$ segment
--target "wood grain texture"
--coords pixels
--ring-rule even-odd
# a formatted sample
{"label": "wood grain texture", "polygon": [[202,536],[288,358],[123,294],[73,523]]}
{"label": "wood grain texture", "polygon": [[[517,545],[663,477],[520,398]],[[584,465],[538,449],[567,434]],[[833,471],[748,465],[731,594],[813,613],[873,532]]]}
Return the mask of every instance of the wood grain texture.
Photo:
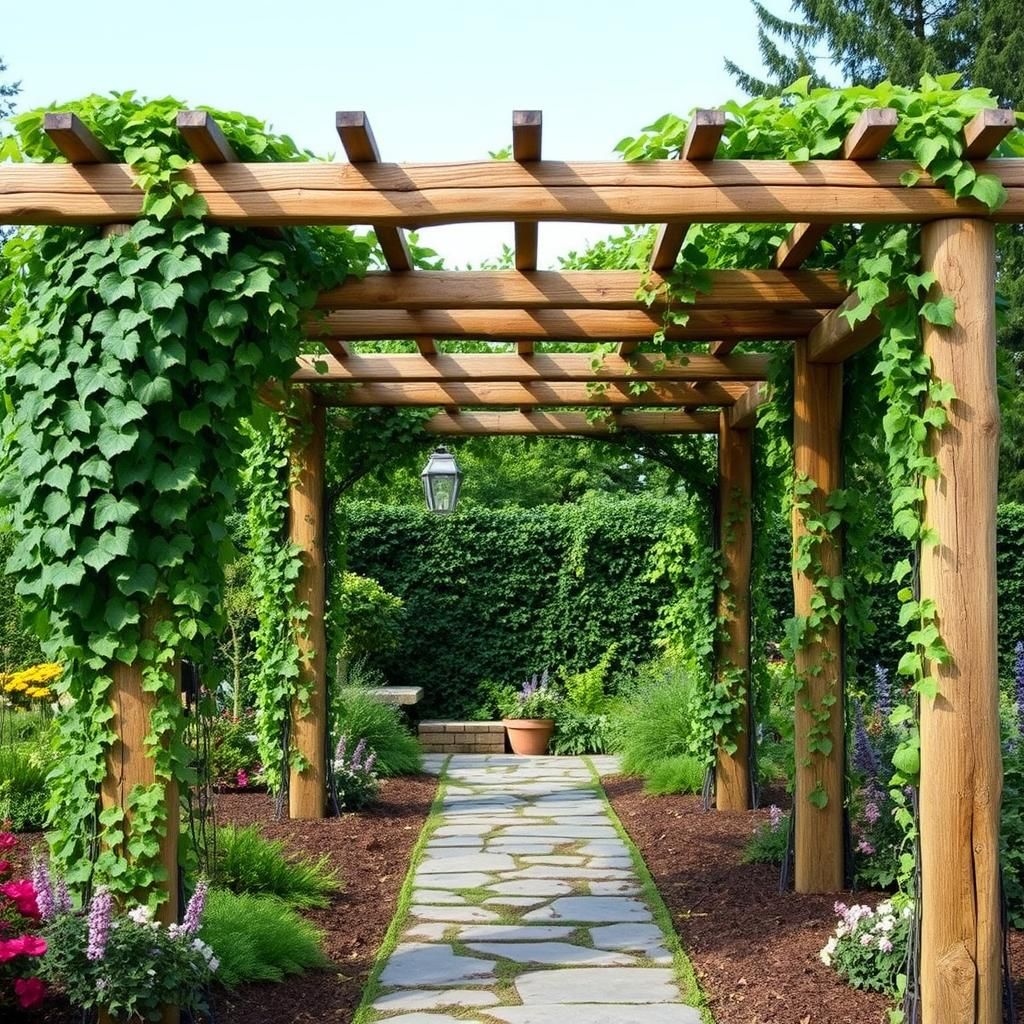
{"label": "wood grain texture", "polygon": [[394,406],[444,407],[451,405],[462,407],[508,407],[513,408],[547,406],[646,407],[690,407],[730,405],[747,392],[748,386],[742,383],[707,382],[699,388],[683,383],[654,382],[640,394],[634,394],[629,383],[616,380],[597,390],[586,383],[560,382],[523,383],[513,382],[423,383],[395,382],[359,384],[334,394],[325,392],[317,399],[325,404],[339,407]]}
{"label": "wood grain texture", "polygon": [[481,412],[467,411],[454,415],[444,412],[426,421],[423,428],[430,434],[463,436],[478,435],[544,435],[605,436],[614,431],[632,430],[649,433],[716,433],[719,418],[716,412],[694,412],[656,413],[624,412],[615,414],[607,420],[589,421],[585,413],[537,411],[527,412]]}
{"label": "wood grain texture", "polygon": [[205,164],[235,162],[239,160],[233,148],[213,116],[204,110],[179,111],[176,118],[176,125],[186,143],[198,161]]}
{"label": "wood grain texture", "polygon": [[[519,163],[528,163],[540,160],[542,148],[542,112],[538,110],[515,110],[513,114],[513,144],[512,151],[513,159]],[[538,224],[534,221],[517,221],[514,226],[514,261],[517,271],[536,270],[539,235]]]}
{"label": "wood grain texture", "polygon": [[[621,339],[649,340],[664,325],[660,314],[646,310],[556,309],[522,310],[451,309],[445,310],[348,310],[318,311],[306,317],[306,336],[317,339],[329,337],[346,340],[401,339],[427,335],[440,338],[509,341],[521,339],[570,341],[577,340],[613,341]],[[692,310],[685,325],[664,328],[667,339],[705,340],[716,336],[749,339],[783,340],[806,336],[820,321],[823,313],[813,310]]]}
{"label": "wood grain texture", "polygon": [[953,660],[948,665],[930,664],[930,673],[938,680],[938,697],[921,701],[921,756],[920,823],[922,903],[921,966],[923,1019],[930,1024],[998,1024],[1002,1019],[1000,975],[999,827],[1002,778],[1000,746],[995,532],[1000,422],[996,381],[995,264],[992,225],[972,220],[952,220],[925,227],[922,237],[923,267],[937,275],[936,295],[950,295],[956,302],[956,324],[949,329],[922,322],[925,355],[931,358],[934,378],[953,384],[957,396],[948,406],[949,422],[933,441],[932,450],[939,464],[939,479],[925,481],[925,523],[936,530],[939,542],[922,550],[920,574],[921,597],[936,601],[939,629]]}
{"label": "wood grain texture", "polygon": [[882,323],[873,315],[851,326],[844,312],[853,309],[860,304],[860,297],[852,293],[841,306],[825,315],[820,322],[810,333],[808,339],[808,357],[812,362],[825,363],[840,363],[880,338]]}
{"label": "wood grain texture", "polygon": [[[751,514],[753,448],[751,430],[733,428],[728,410],[721,410],[719,422],[718,506],[719,529],[726,587],[718,590],[716,614],[723,624],[716,650],[719,681],[727,684],[740,699],[739,730],[735,737],[736,749],[731,754],[716,744],[715,783],[716,808],[720,811],[746,811],[753,805],[749,757],[751,721],[750,706],[750,589],[753,528]],[[729,677],[737,667],[743,674],[739,684]]]}
{"label": "wood grain texture", "polygon": [[[350,355],[344,358],[300,356],[298,369],[292,378],[295,383],[410,381],[429,382],[460,381],[521,381],[525,382],[614,380],[691,381],[755,381],[767,379],[771,361],[768,355],[744,354],[720,358],[703,354],[692,354],[683,362],[672,362],[657,357],[640,355],[628,361],[613,355],[605,355],[595,368],[595,356],[590,354],[553,355],[539,352],[527,358],[511,354],[438,355],[429,360],[414,354]],[[324,363],[324,373],[318,372],[317,363]]]}
{"label": "wood grain texture", "polygon": [[[657,298],[649,308],[636,297],[642,276],[637,271],[496,271],[417,271],[413,273],[369,272],[364,278],[349,278],[340,287],[320,293],[315,304],[318,309],[444,310],[465,308],[482,309],[581,309],[632,310],[664,308],[664,298]],[[839,306],[849,294],[836,273],[827,271],[722,270],[709,272],[710,289],[697,295],[691,308],[736,310],[793,309],[824,309]],[[657,290],[667,283],[660,273],[649,276],[650,287]]]}
{"label": "wood grain texture", "polygon": [[[713,159],[725,126],[725,115],[723,111],[711,110],[697,110],[691,119],[683,146],[680,152],[680,159],[691,161],[708,161]],[[650,265],[653,271],[669,271],[674,267],[690,224],[671,221],[660,226],[654,243]]]}
{"label": "wood grain texture", "polygon": [[[913,188],[899,184],[899,175],[915,167],[908,161],[811,161],[797,165],[779,161],[670,161],[576,164],[540,161],[528,167],[509,162],[427,165],[295,163],[192,165],[181,176],[205,197],[211,221],[235,225],[370,224],[409,226],[496,220],[591,221],[603,223],[816,221],[826,223],[928,220],[953,216],[983,217],[999,222],[1024,221],[1024,159],[1001,159],[977,164],[980,172],[997,174],[1008,188],[1007,204],[992,212],[975,200],[956,200],[924,175]],[[143,199],[126,165],[9,164],[0,166],[0,223],[109,223],[137,219]]]}
{"label": "wood grain texture", "polygon": [[[750,386],[746,386],[743,392],[737,399],[732,407],[728,411],[729,426],[735,430],[750,429],[756,426],[758,410],[767,399],[767,385],[763,383],[758,383]],[[708,385],[701,385],[702,394]]]}
{"label": "wood grain texture", "polygon": [[58,112],[44,114],[43,130],[59,151],[71,164],[87,164],[108,163],[112,161],[112,155],[75,114],[68,112]]}
{"label": "wood grain texture", "polygon": [[[797,893],[838,892],[845,882],[843,827],[844,731],[842,665],[842,634],[838,625],[822,626],[818,632],[819,640],[796,651],[796,672],[802,683],[795,698],[795,851],[794,882]],[[794,410],[793,439],[794,469],[798,479],[810,479],[818,486],[809,499],[817,509],[823,508],[826,496],[842,484],[842,366],[810,362],[806,341],[794,345]],[[795,568],[793,574],[795,616],[809,617],[817,590],[811,577]],[[823,540],[816,551],[826,575],[833,577],[842,573],[841,538],[834,537]],[[809,741],[812,728],[819,728],[814,715],[826,709],[824,702],[834,699],[825,727],[833,745],[830,756],[810,752]],[[794,551],[806,531],[802,515],[794,508],[792,520]],[[811,793],[823,791],[828,800],[821,809],[810,802]]]}
{"label": "wood grain texture", "polygon": [[1016,126],[1016,116],[1012,110],[998,108],[981,110],[964,128],[964,156],[971,160],[982,160],[990,156],[1004,139]]}
{"label": "wood grain texture", "polygon": [[303,421],[308,425],[308,437],[300,429],[292,452],[289,494],[289,541],[300,549],[302,567],[296,586],[296,599],[310,609],[308,620],[294,625],[301,654],[301,671],[310,690],[308,705],[305,709],[296,701],[292,705],[291,746],[307,763],[302,771],[291,768],[289,780],[289,817],[293,819],[319,819],[325,817],[327,804],[326,767],[327,700],[325,615],[326,563],[323,511],[324,487],[325,410],[314,403],[306,388],[298,392]]}

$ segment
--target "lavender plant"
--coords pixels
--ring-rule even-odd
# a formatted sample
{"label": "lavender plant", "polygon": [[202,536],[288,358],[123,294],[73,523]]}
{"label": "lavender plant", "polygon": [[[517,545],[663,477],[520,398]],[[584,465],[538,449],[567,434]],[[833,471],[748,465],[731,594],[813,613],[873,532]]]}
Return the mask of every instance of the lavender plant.
{"label": "lavender plant", "polygon": [[350,754],[348,753],[349,739],[342,734],[336,749],[334,759],[334,775],[339,804],[343,810],[352,811],[358,810],[375,802],[379,795],[380,783],[376,768],[377,757],[364,738],[358,739]]}
{"label": "lavender plant", "polygon": [[535,674],[523,683],[518,691],[512,690],[499,696],[499,707],[504,719],[556,719],[563,700],[550,683],[549,671],[545,669],[540,675]]}

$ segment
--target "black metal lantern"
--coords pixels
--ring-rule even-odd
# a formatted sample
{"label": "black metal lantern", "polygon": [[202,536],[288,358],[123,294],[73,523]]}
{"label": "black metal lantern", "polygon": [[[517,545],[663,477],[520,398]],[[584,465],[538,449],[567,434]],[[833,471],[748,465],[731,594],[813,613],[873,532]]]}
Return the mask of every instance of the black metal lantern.
{"label": "black metal lantern", "polygon": [[423,487],[428,509],[433,512],[441,514],[451,513],[455,510],[459,496],[461,485],[461,473],[454,456],[446,447],[441,446],[432,453],[421,475]]}

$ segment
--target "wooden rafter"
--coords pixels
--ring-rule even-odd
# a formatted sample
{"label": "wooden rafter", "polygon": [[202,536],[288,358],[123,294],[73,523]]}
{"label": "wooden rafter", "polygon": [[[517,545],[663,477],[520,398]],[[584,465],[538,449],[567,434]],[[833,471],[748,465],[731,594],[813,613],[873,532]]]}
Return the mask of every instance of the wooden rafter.
{"label": "wooden rafter", "polygon": [[818,363],[840,363],[876,340],[881,332],[881,322],[873,315],[852,326],[844,314],[859,305],[861,300],[856,294],[851,294],[841,306],[827,314],[815,328],[810,332],[807,349],[809,362]]}
{"label": "wooden rafter", "polygon": [[237,155],[213,116],[205,110],[179,111],[176,120],[177,128],[197,160],[204,164],[227,163],[239,162]]}
{"label": "wooden rafter", "polygon": [[637,395],[626,382],[612,382],[600,388],[581,382],[537,382],[533,383],[473,381],[435,383],[405,382],[363,383],[339,390],[335,393],[324,392],[321,400],[324,404],[360,407],[368,406],[471,407],[518,408],[522,410],[556,406],[639,407],[674,407],[729,406],[748,392],[748,385],[738,382],[708,382],[698,390],[692,384],[655,382]]}
{"label": "wooden rafter", "polygon": [[429,433],[447,435],[543,435],[606,436],[615,431],[629,430],[647,433],[716,433],[720,417],[717,412],[695,412],[655,413],[625,412],[614,414],[606,419],[590,420],[585,413],[536,411],[528,414],[517,412],[462,412],[455,416],[447,412],[438,414],[425,422],[424,429]]}
{"label": "wooden rafter", "polygon": [[110,163],[113,158],[106,148],[81,121],[75,114],[68,112],[56,112],[44,114],[43,131],[69,163],[76,165]]}
{"label": "wooden rafter", "polygon": [[[513,341],[519,339],[575,341],[588,340],[649,339],[661,325],[661,316],[644,310],[627,311],[591,309],[571,310],[449,310],[341,310],[323,314],[312,314],[307,321],[307,336],[318,339],[370,340],[412,338],[420,336]],[[694,310],[685,325],[666,328],[667,338],[702,340],[716,336],[746,339],[789,339],[805,336],[819,321],[822,314],[815,310],[766,310],[717,311]]]}
{"label": "wooden rafter", "polygon": [[1016,125],[1016,116],[1014,111],[1001,108],[993,108],[980,111],[964,128],[964,156],[971,160],[984,160],[992,154],[1003,140]]}
{"label": "wooden rafter", "polygon": [[[513,114],[513,123],[512,127],[513,139],[512,154],[515,161],[521,164],[529,164],[541,160],[542,134],[542,112],[538,110],[515,110]],[[536,221],[516,221],[514,227],[515,249],[515,268],[521,271],[535,270],[537,265],[538,235],[538,225]]]}
{"label": "wooden rafter", "polygon": [[[877,157],[895,129],[899,113],[893,108],[881,108],[864,110],[846,136],[842,149],[843,160],[866,161]],[[775,253],[774,266],[780,269],[795,269],[808,257],[827,232],[828,225],[817,223],[797,223]]]}
{"label": "wooden rafter", "polygon": [[730,408],[726,410],[729,426],[734,429],[748,429],[756,426],[758,409],[767,398],[767,386],[762,382],[758,382],[746,388],[744,392]]}
{"label": "wooden rafter", "polygon": [[[754,381],[767,379],[771,358],[761,354],[745,354],[719,358],[705,354],[694,354],[677,363],[658,356],[638,355],[630,362],[612,354],[597,359],[594,354],[557,354],[538,353],[528,359],[512,354],[440,354],[430,360],[415,354],[350,355],[343,360],[328,357],[302,356],[293,382],[347,383],[399,381],[441,383],[448,381],[580,382],[593,381]],[[324,364],[321,374],[318,363]]]}
{"label": "wooden rafter", "polygon": [[[365,111],[339,111],[336,115],[336,129],[351,164],[361,166],[381,163],[378,147]],[[394,226],[373,222],[373,229],[387,264],[392,271],[408,271],[412,269],[412,258],[403,230]]]}
{"label": "wooden rafter", "polygon": [[[636,310],[649,308],[636,298],[639,276],[635,271],[420,271],[414,274],[373,271],[362,278],[351,278],[337,288],[319,294],[316,305],[320,309],[392,309],[413,310],[436,309],[611,309]],[[723,270],[710,272],[710,290],[698,294],[692,308],[741,310],[775,308],[796,309],[836,307],[848,293],[836,273],[829,271]],[[648,284],[657,289],[665,280],[655,273]],[[661,308],[658,299],[651,308]]]}
{"label": "wooden rafter", "polygon": [[[252,226],[368,223],[392,227],[529,218],[541,221],[591,221],[604,223],[805,221],[822,223],[927,221],[946,217],[975,216],[998,222],[1024,221],[1024,160],[1007,158],[978,163],[979,172],[997,175],[1007,188],[1007,202],[995,211],[974,199],[956,199],[925,175],[910,187],[900,184],[900,175],[917,169],[911,161],[810,161],[796,165],[783,161],[715,161],[704,164],[671,160],[624,164],[620,162],[580,164],[540,161],[529,167],[502,161],[448,165],[334,164],[315,162],[193,165],[182,171],[182,179],[204,196],[211,222]],[[142,196],[127,165],[7,164],[0,166],[0,224],[100,224],[132,221],[141,214]]]}

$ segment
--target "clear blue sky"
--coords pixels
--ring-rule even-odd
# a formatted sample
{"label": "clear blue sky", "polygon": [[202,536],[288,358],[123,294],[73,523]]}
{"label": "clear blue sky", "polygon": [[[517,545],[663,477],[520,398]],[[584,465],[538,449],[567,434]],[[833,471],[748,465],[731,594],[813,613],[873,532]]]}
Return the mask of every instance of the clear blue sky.
{"label": "clear blue sky", "polygon": [[[55,103],[92,92],[133,88],[147,96],[172,94],[186,101],[255,113],[317,153],[335,153],[340,148],[333,127],[335,109],[366,109],[385,160],[416,162],[481,159],[510,142],[511,110],[536,107],[544,112],[544,154],[554,159],[608,159],[615,142],[667,111],[684,113],[696,106],[714,106],[738,92],[722,65],[726,55],[746,67],[759,68],[755,23],[749,0],[639,0],[520,0],[514,4],[495,0],[389,0],[285,0],[177,0],[152,6],[106,0],[21,0],[5,4],[0,52],[12,77],[22,80],[21,109]],[[429,229],[422,237],[455,265],[496,255],[503,241],[511,242],[511,225],[471,225]],[[555,255],[607,232],[603,226],[542,225],[540,261],[551,266]],[[785,0],[774,0],[771,7],[784,14]]]}

